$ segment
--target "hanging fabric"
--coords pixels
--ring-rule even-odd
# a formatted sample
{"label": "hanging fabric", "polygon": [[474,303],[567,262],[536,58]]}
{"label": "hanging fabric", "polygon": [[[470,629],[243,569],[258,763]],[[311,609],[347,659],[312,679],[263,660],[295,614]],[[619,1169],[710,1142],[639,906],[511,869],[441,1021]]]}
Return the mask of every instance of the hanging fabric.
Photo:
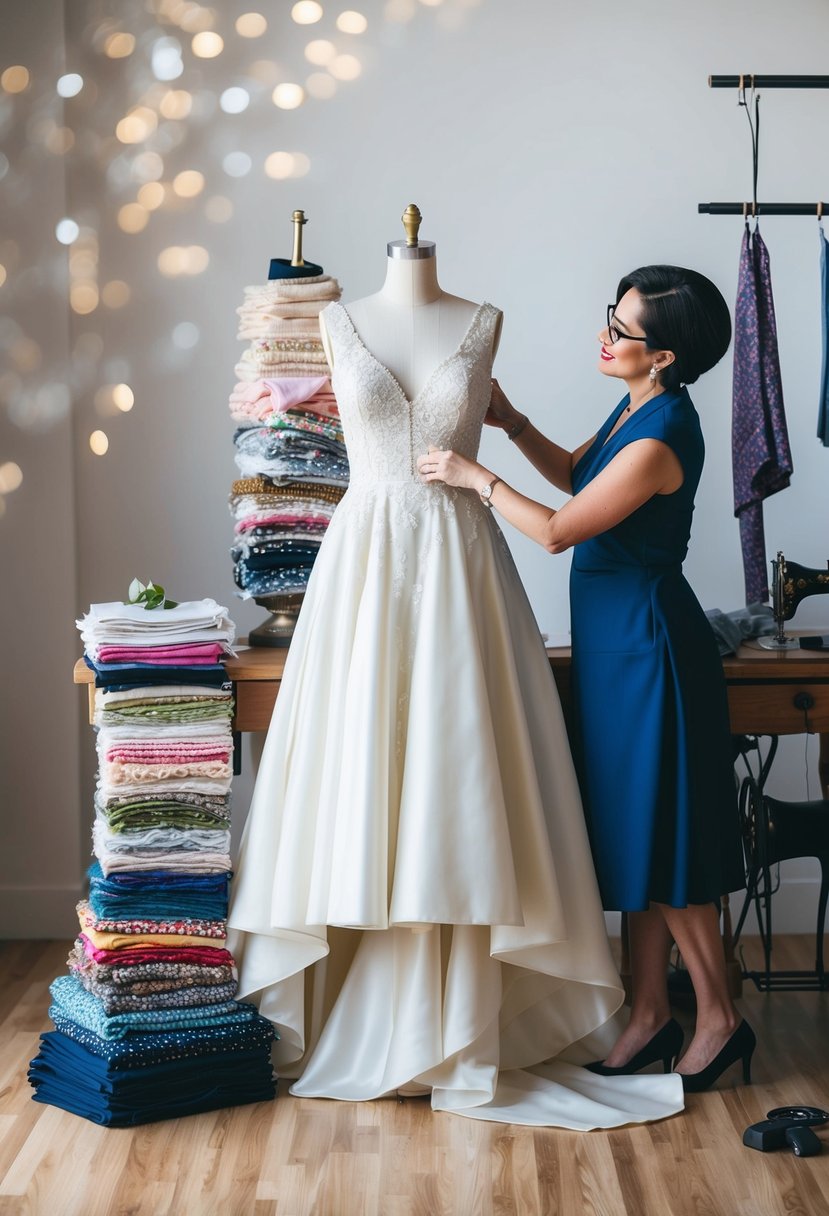
{"label": "hanging fabric", "polygon": [[824,446],[829,446],[829,243],[826,238],[822,222],[822,204],[818,208],[819,222],[821,281],[821,314],[822,360],[817,435]]}
{"label": "hanging fabric", "polygon": [[747,604],[767,601],[769,596],[762,507],[763,500],[788,486],[793,469],[784,408],[768,251],[756,225],[753,234],[746,223],[741,252],[735,317],[732,434],[732,448],[735,515],[739,518]]}

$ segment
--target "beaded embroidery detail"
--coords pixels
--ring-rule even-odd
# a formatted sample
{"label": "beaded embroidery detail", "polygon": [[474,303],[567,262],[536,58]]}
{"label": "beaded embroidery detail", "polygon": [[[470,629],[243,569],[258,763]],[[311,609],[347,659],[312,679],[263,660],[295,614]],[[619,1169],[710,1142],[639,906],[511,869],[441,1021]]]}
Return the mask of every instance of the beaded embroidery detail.
{"label": "beaded embroidery detail", "polygon": [[384,480],[418,482],[415,459],[431,446],[453,450],[472,459],[476,457],[485,414],[489,403],[493,334],[499,311],[487,302],[480,305],[457,349],[434,368],[418,393],[410,400],[394,376],[364,345],[345,307],[337,302],[329,304],[323,313],[335,355],[332,382],[337,398],[351,469],[351,486]]}

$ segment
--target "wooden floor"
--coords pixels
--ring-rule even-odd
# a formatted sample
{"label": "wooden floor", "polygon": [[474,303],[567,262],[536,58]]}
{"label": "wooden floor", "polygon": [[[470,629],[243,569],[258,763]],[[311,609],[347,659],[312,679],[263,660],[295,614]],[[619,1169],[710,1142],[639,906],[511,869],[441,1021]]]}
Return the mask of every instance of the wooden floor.
{"label": "wooden floor", "polygon": [[[819,1130],[826,1154],[798,1160],[787,1152],[761,1154],[742,1147],[742,1130],[773,1106],[799,1103],[829,1107],[829,993],[758,993],[749,983],[739,1004],[759,1035],[752,1084],[688,1096],[686,1112],[663,1122],[607,1132],[578,1133],[483,1123],[431,1111],[427,1099],[385,1100],[362,1104],[278,1097],[277,1101],[128,1130],[109,1130],[31,1100],[25,1072],[47,1022],[48,982],[64,970],[68,943],[12,942],[0,946],[0,1216],[247,1216],[560,1216],[825,1216],[829,1211],[829,1128]],[[777,967],[810,967],[810,940],[779,938],[774,955]],[[753,939],[748,939],[747,962],[758,964]]]}

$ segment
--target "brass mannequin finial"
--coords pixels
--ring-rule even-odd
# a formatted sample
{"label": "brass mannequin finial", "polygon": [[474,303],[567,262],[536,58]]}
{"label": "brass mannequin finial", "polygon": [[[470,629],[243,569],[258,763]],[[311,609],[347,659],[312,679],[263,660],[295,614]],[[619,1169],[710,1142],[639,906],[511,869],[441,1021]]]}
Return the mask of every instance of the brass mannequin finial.
{"label": "brass mannequin finial", "polygon": [[406,243],[408,247],[413,247],[418,245],[418,233],[422,220],[422,216],[418,207],[414,204],[409,204],[401,217],[406,235]]}
{"label": "brass mannequin finial", "polygon": [[294,225],[294,231],[293,250],[291,262],[291,266],[301,266],[305,265],[302,253],[302,228],[308,221],[303,210],[294,210],[292,214],[292,221]]}

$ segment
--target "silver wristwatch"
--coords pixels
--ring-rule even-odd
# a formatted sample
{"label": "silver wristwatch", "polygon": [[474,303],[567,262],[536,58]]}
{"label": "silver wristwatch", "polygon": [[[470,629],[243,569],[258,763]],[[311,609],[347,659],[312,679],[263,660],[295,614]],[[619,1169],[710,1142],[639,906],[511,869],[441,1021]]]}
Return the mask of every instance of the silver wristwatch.
{"label": "silver wristwatch", "polygon": [[493,492],[494,486],[502,480],[500,477],[495,477],[480,489],[479,493],[481,498],[485,505],[492,509],[491,497]]}

